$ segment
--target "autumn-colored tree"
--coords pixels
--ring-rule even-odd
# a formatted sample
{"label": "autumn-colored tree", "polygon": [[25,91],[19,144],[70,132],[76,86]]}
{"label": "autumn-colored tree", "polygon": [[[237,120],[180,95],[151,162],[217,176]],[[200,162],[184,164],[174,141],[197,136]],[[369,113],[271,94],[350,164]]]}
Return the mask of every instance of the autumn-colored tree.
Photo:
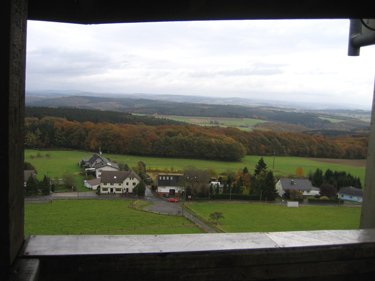
{"label": "autumn-colored tree", "polygon": [[302,168],[303,167],[298,167],[295,172],[296,176],[299,177],[303,177],[304,176],[304,172]]}

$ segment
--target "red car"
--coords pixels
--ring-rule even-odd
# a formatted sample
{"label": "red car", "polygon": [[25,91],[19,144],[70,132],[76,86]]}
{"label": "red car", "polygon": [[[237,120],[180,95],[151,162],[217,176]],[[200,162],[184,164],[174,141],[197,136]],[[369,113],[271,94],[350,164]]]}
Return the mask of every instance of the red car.
{"label": "red car", "polygon": [[168,201],[171,202],[178,202],[178,199],[173,198],[169,198]]}

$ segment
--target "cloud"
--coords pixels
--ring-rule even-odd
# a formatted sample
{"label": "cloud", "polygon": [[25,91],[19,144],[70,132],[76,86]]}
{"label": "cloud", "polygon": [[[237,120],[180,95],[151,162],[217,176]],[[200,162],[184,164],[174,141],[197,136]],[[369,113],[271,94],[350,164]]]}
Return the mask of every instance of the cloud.
{"label": "cloud", "polygon": [[364,48],[360,57],[352,58],[347,56],[347,45],[349,26],[349,20],[301,20],[249,21],[238,21],[172,22],[92,25],[82,25],[29,21],[28,28],[26,83],[27,90],[75,90],[122,93],[188,94],[199,95],[251,97],[275,97],[297,101],[317,101],[332,100],[336,102],[354,102],[366,105],[371,104],[373,83],[373,71],[372,62],[375,58],[374,46]]}

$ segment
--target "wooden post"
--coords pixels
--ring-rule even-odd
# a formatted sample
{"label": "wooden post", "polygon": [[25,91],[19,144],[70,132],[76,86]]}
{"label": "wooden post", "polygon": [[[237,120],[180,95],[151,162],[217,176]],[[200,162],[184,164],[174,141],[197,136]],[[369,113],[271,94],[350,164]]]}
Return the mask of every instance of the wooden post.
{"label": "wooden post", "polygon": [[369,139],[365,179],[364,192],[364,196],[362,206],[361,216],[360,221],[360,228],[363,229],[375,228],[375,86],[374,84],[373,104],[372,106],[371,123]]}
{"label": "wooden post", "polygon": [[26,38],[27,12],[27,0],[2,0],[0,6],[0,29],[2,50],[0,53],[0,81],[1,111],[0,126],[1,130],[0,145],[0,154],[2,167],[2,184],[0,200],[0,278],[2,281],[18,254],[24,241],[24,186],[23,179],[24,143],[24,112],[25,78]]}

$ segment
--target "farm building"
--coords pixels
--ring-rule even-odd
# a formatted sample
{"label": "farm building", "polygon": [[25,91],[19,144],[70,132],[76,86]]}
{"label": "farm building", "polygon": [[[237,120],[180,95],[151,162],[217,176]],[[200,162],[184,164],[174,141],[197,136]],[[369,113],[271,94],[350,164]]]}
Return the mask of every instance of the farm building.
{"label": "farm building", "polygon": [[173,174],[161,173],[163,174],[158,174],[157,179],[157,191],[159,195],[169,194],[170,195],[180,195],[182,194],[184,190],[184,186],[181,185],[181,181],[183,176],[183,174]]}
{"label": "farm building", "polygon": [[89,189],[95,190],[99,187],[101,182],[101,178],[94,178],[96,179],[89,180],[85,180],[84,182],[84,186]]}

